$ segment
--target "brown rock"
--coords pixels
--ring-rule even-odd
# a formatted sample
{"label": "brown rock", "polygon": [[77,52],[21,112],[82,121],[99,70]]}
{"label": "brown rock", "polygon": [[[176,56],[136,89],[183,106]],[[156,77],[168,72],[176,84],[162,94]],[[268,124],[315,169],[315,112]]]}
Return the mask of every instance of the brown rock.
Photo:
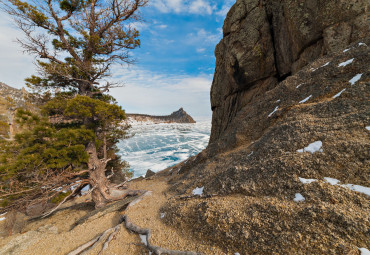
{"label": "brown rock", "polygon": [[297,72],[316,59],[326,54],[342,50],[351,43],[365,37],[369,32],[370,25],[366,17],[367,4],[366,0],[350,1],[335,0],[327,1],[308,1],[286,0],[280,1],[238,0],[228,13],[223,29],[224,37],[215,49],[216,61],[216,68],[211,91],[211,104],[213,112],[211,143],[221,137],[239,111],[248,104],[248,100],[262,92],[266,92],[288,76]]}

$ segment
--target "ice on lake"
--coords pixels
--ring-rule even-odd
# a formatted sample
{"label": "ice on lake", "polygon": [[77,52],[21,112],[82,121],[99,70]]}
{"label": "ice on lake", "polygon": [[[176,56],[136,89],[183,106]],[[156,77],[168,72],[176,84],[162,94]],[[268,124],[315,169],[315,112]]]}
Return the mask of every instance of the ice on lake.
{"label": "ice on lake", "polygon": [[130,131],[134,136],[128,139],[122,140],[118,145],[122,159],[126,160],[130,165],[130,170],[134,171],[134,177],[145,175],[146,171],[150,169],[155,172],[159,171],[185,160],[201,152],[208,145],[211,127],[211,120],[203,120],[193,124],[162,124],[140,125],[133,125]]}

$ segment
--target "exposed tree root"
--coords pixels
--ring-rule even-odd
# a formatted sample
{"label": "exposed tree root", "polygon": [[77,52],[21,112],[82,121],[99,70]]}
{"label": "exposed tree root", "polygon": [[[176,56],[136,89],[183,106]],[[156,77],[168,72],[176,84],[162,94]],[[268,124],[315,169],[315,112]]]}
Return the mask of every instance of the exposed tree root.
{"label": "exposed tree root", "polygon": [[137,192],[138,195],[134,196],[129,196],[124,199],[120,201],[117,201],[108,205],[104,207],[90,212],[84,216],[74,223],[70,230],[73,230],[75,227],[88,221],[94,220],[98,218],[103,217],[102,216],[115,211],[121,211],[125,209],[130,204],[138,199],[144,194],[145,194],[145,191],[139,191],[142,193]]}
{"label": "exposed tree root", "polygon": [[121,219],[122,222],[125,222],[125,226],[127,229],[140,235],[145,235],[146,239],[146,243],[145,245],[149,251],[150,251],[157,255],[167,254],[168,255],[201,255],[202,253],[193,252],[189,251],[182,251],[170,250],[156,246],[151,245],[150,241],[151,235],[151,230],[149,229],[140,228],[140,227],[133,224],[129,219],[127,215],[123,215]]}
{"label": "exposed tree root", "polygon": [[105,231],[97,237],[79,247],[73,251],[67,254],[70,255],[80,255],[87,254],[87,252],[93,249],[103,241],[105,241],[102,248],[99,253],[99,254],[107,248],[109,243],[113,238],[115,234],[119,231],[120,227],[120,224],[116,226]]}

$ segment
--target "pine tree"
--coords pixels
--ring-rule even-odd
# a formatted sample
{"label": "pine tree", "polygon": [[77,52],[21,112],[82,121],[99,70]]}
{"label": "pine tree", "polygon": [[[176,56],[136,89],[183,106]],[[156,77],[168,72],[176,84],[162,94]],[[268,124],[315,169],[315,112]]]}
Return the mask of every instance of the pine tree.
{"label": "pine tree", "polygon": [[[112,196],[118,193],[107,177],[107,172],[126,166],[116,154],[118,140],[125,135],[126,127],[119,125],[126,115],[112,97],[106,94],[110,88],[120,85],[104,81],[111,75],[110,71],[113,64],[130,64],[134,62],[128,52],[140,46],[139,32],[132,26],[132,22],[140,21],[140,8],[146,5],[147,0],[36,0],[32,2],[16,0],[0,0],[4,10],[13,17],[16,23],[26,36],[26,40],[17,40],[25,51],[36,56],[39,74],[26,79],[27,85],[36,92],[50,98],[43,107],[41,116],[25,111],[18,111],[17,118],[23,125],[29,125],[30,129],[18,135],[11,145],[3,143],[1,150],[15,157],[3,156],[1,169],[4,186],[1,191],[16,200],[29,194],[28,201],[32,200],[36,189],[47,199],[55,198],[55,184],[45,188],[50,180],[60,180],[57,185],[61,184],[65,187],[78,184],[74,192],[67,196],[72,196],[88,183],[92,189],[92,197],[96,207],[101,207],[110,201],[124,197],[129,192],[123,192],[118,196]],[[18,185],[18,192],[13,185]]]}

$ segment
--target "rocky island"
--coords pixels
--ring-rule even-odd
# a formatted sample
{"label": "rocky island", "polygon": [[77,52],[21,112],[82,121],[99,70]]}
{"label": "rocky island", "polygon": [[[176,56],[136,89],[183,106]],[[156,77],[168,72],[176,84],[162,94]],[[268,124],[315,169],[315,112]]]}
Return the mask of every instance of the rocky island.
{"label": "rocky island", "polygon": [[131,124],[141,124],[145,123],[148,124],[169,123],[196,123],[194,119],[182,108],[181,108],[177,111],[176,111],[169,115],[165,116],[157,116],[142,114],[131,114],[127,113],[126,115],[127,119],[127,122]]}

